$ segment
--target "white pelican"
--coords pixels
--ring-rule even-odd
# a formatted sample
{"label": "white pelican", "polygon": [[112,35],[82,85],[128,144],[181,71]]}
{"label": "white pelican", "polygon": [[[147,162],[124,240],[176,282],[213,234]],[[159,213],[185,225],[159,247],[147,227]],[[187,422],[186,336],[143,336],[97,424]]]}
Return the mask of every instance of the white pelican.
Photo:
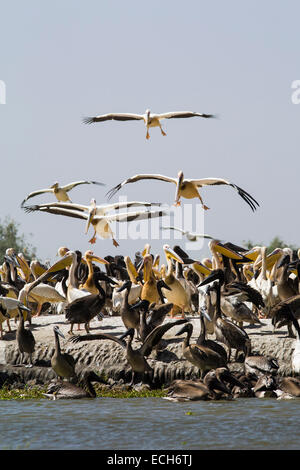
{"label": "white pelican", "polygon": [[173,268],[172,263],[172,259],[182,264],[184,263],[181,257],[166,244],[162,247],[165,253],[167,264],[167,272],[164,265],[162,268],[162,278],[166,284],[171,290],[168,290],[162,287],[163,294],[167,301],[174,304],[174,307],[171,312],[171,317],[175,316],[174,315],[174,308],[178,307],[181,311],[183,319],[185,315],[185,311],[191,312],[191,305],[189,304],[189,300],[188,295],[185,289],[179,280],[175,277]]}
{"label": "white pelican", "polygon": [[143,120],[147,129],[146,139],[150,139],[149,128],[152,127],[159,127],[163,136],[166,136],[166,134],[163,130],[161,125],[160,120],[164,119],[181,118],[199,117],[206,118],[213,118],[217,116],[210,114],[206,114],[188,111],[179,111],[160,114],[152,114],[148,108],[144,114],[122,113],[113,113],[97,116],[84,118],[83,121],[86,124],[91,124],[97,122],[101,122],[109,120],[127,121],[128,120]]}
{"label": "white pelican", "polygon": [[[110,210],[108,207],[114,208],[118,208],[143,205],[149,206],[153,205],[150,203],[128,202],[111,205],[106,207],[102,206],[103,209],[98,208],[101,206],[96,206],[96,202],[93,198],[90,206],[82,206],[75,204],[62,204],[58,203],[29,206],[24,207],[26,212],[39,211],[76,218],[82,219],[86,221],[86,234],[91,224],[94,229],[94,236],[88,241],[92,244],[96,242],[96,235],[105,239],[112,238],[114,246],[119,246],[118,242],[115,240],[114,235],[110,226],[110,222],[128,222],[136,220],[142,220],[167,215],[167,212],[159,211],[152,211],[142,210],[134,212],[130,212],[107,215],[104,214]],[[84,212],[88,209],[88,213]],[[103,214],[100,214],[102,209]]]}
{"label": "white pelican", "polygon": [[238,186],[223,179],[217,178],[189,179],[185,179],[182,171],[179,171],[177,179],[157,174],[142,174],[136,175],[125,180],[114,187],[107,193],[109,199],[115,195],[124,185],[146,179],[154,179],[176,184],[175,206],[180,206],[180,196],[188,199],[199,198],[202,205],[203,209],[207,210],[208,208],[204,203],[198,191],[199,188],[210,185],[214,186],[217,185],[228,185],[234,188],[250,207],[253,211],[256,210],[256,205],[259,206],[258,202],[248,193]]}
{"label": "white pelican", "polygon": [[75,187],[79,185],[86,184],[95,184],[103,186],[106,184],[94,181],[90,181],[80,180],[82,181],[73,182],[64,186],[60,186],[58,182],[56,182],[49,188],[39,190],[31,192],[21,203],[21,208],[28,199],[41,194],[46,193],[53,193],[58,201],[64,202],[71,201],[68,194],[67,193]]}
{"label": "white pelican", "polygon": [[181,228],[171,226],[169,227],[162,226],[161,229],[166,230],[168,229],[181,232],[184,236],[186,236],[189,241],[197,241],[198,238],[212,239],[214,238],[209,235],[205,234],[200,234],[181,229]]}

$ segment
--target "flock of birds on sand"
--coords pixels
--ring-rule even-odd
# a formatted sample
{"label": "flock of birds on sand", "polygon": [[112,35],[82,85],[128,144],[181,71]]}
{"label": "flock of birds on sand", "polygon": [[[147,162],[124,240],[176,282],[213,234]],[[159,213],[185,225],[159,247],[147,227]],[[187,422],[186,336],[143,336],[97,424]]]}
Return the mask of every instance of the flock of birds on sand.
{"label": "flock of birds on sand", "polygon": [[[20,354],[20,364],[25,365],[25,353],[29,359],[25,367],[32,367],[36,341],[30,327],[31,321],[51,307],[58,314],[63,314],[70,325],[68,341],[72,343],[107,340],[117,343],[124,351],[132,372],[131,387],[138,378],[152,386],[153,370],[148,361],[151,351],[160,351],[164,346],[163,338],[172,327],[177,327],[176,337],[182,338],[182,356],[199,370],[199,378],[192,380],[174,380],[168,386],[166,399],[173,401],[228,399],[239,397],[261,397],[292,398],[300,396],[300,329],[298,321],[300,317],[300,253],[287,248],[278,248],[268,254],[265,246],[255,246],[250,249],[238,246],[230,242],[223,243],[207,234],[198,234],[176,227],[161,227],[180,231],[192,242],[202,237],[209,239],[210,257],[199,260],[192,257],[179,246],[163,245],[165,261],[161,261],[161,255],[151,253],[151,245],[147,244],[131,258],[123,255],[99,257],[90,249],[84,253],[64,247],[58,249],[59,260],[50,266],[35,260],[27,260],[23,253],[17,253],[11,248],[7,249],[0,271],[0,338],[3,338],[3,322],[11,332],[10,320],[14,318],[17,324],[16,339]],[[71,202],[69,193],[75,186],[86,184],[103,185],[95,181],[77,181],[64,186],[55,183],[51,187],[31,192],[20,205],[27,212],[44,212],[86,220],[86,234],[91,224],[95,232],[89,243],[94,244],[97,236],[112,239],[114,246],[119,245],[109,224],[114,221],[123,222],[164,216],[164,211],[151,209],[156,203],[133,201],[99,205],[92,199],[89,206]],[[55,344],[51,365],[59,379],[51,384],[46,394],[49,398],[76,398],[97,396],[92,382],[103,381],[98,375],[88,370],[75,385],[71,380],[76,376],[73,356],[62,351],[59,338],[64,336],[56,324],[53,328]],[[286,325],[288,337],[294,338],[294,348],[291,359],[293,377],[278,376],[279,364],[273,356],[252,354],[251,336],[246,331],[246,325],[260,325],[265,318],[271,319],[274,330]],[[155,174],[141,174],[128,178],[108,191],[109,200],[127,184],[152,179],[176,184],[175,205],[180,205],[181,198],[199,199],[204,210],[208,210],[198,190],[207,185],[227,185],[233,188],[255,212],[259,203],[247,192],[235,184],[220,178],[186,179],[180,170],[176,178]],[[178,112],[154,115],[148,109],[144,115],[126,114],[110,114],[85,119],[86,123],[100,122],[108,120],[144,120],[149,138],[149,128],[158,126],[164,136],[160,119],[199,117],[210,118],[214,115],[186,112]],[[90,334],[90,322],[96,318],[101,319],[111,315],[119,315],[126,331],[120,336],[109,333]],[[36,205],[26,205],[28,200],[44,193],[53,193],[57,201]],[[194,318],[200,318],[200,333],[198,339],[192,343]],[[243,372],[234,372],[229,366],[235,360],[243,364]],[[84,325],[85,334],[73,334],[74,325]],[[129,210],[122,213],[110,213],[120,209]],[[129,211],[131,207],[140,209]]]}

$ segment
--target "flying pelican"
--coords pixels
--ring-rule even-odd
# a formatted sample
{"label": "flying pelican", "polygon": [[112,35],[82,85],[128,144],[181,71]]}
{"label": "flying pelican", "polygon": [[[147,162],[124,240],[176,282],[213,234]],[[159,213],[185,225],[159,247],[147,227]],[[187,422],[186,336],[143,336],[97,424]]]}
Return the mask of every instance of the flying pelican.
{"label": "flying pelican", "polygon": [[109,199],[113,197],[125,184],[132,183],[145,179],[154,179],[173,183],[176,185],[175,206],[180,206],[180,196],[188,199],[199,198],[204,210],[209,209],[204,203],[198,189],[204,186],[213,185],[228,185],[234,188],[250,207],[254,212],[256,209],[256,205],[259,206],[259,203],[247,192],[238,186],[224,179],[218,178],[188,179],[185,179],[182,171],[179,171],[177,179],[157,174],[144,174],[136,175],[125,180],[114,187],[107,193]]}
{"label": "flying pelican", "polygon": [[161,125],[160,120],[164,119],[181,118],[199,117],[206,118],[213,118],[217,116],[210,114],[206,114],[188,111],[179,111],[160,114],[152,114],[148,108],[144,114],[120,113],[113,113],[97,116],[84,118],[83,121],[86,124],[91,124],[95,122],[101,122],[109,120],[127,121],[128,120],[143,120],[147,129],[146,139],[150,139],[149,128],[152,127],[159,127],[163,136],[166,136],[166,134],[163,130]]}
{"label": "flying pelican", "polygon": [[82,219],[86,221],[86,234],[91,224],[94,229],[94,236],[88,241],[93,244],[96,243],[96,235],[105,239],[112,238],[114,246],[119,246],[118,242],[115,240],[113,232],[110,226],[110,222],[129,222],[135,220],[142,220],[167,215],[167,212],[159,211],[152,211],[142,210],[134,212],[130,212],[106,215],[107,211],[119,208],[144,205],[142,206],[151,206],[153,203],[130,202],[114,204],[106,206],[97,206],[95,199],[92,199],[90,206],[82,206],[75,204],[64,204],[58,203],[29,206],[24,207],[25,211],[28,212],[39,211],[76,218]]}
{"label": "flying pelican", "polygon": [[49,188],[39,190],[31,192],[21,203],[21,208],[28,199],[41,194],[46,193],[53,193],[58,201],[64,202],[71,201],[68,194],[67,193],[75,187],[79,185],[86,184],[95,184],[103,186],[106,184],[94,181],[90,181],[80,180],[82,181],[73,182],[64,186],[60,186],[58,182],[56,182]]}
{"label": "flying pelican", "polygon": [[171,226],[169,227],[161,227],[161,229],[166,230],[168,229],[178,231],[185,235],[189,241],[197,241],[198,238],[212,239],[214,238],[209,235],[205,234],[200,234],[181,229],[181,228]]}

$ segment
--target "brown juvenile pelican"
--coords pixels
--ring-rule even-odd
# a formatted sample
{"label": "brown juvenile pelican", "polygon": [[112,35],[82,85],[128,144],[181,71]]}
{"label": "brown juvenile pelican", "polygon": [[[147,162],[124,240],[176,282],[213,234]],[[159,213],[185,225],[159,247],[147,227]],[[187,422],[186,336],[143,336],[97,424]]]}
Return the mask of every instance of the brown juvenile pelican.
{"label": "brown juvenile pelican", "polygon": [[256,356],[252,355],[246,357],[244,363],[245,374],[255,374],[258,378],[262,375],[274,375],[278,372],[279,366],[278,361],[274,358],[270,356],[266,356],[260,355]]}
{"label": "brown juvenile pelican", "polygon": [[[236,349],[236,353],[235,358],[237,358],[238,351],[241,350],[244,352],[245,356],[249,355],[251,348],[251,343],[248,335],[244,329],[236,325],[228,319],[222,317],[221,304],[221,285],[224,281],[224,279],[220,279],[215,282],[213,287],[216,291],[216,306],[214,322],[214,330],[217,340],[225,344],[228,348],[228,362],[230,361],[231,353],[231,349],[234,348]],[[216,279],[216,273],[213,273],[198,285],[201,286],[205,285]]]}
{"label": "brown juvenile pelican", "polygon": [[23,310],[30,310],[23,307],[22,310],[19,306],[19,322],[16,334],[16,338],[19,350],[21,354],[20,364],[24,363],[23,362],[24,353],[27,353],[29,356],[30,364],[24,367],[32,367],[32,355],[34,351],[35,347],[35,339],[31,331],[24,327],[24,321]]}
{"label": "brown juvenile pelican", "polygon": [[[76,343],[84,341],[101,340],[111,340],[118,343],[122,348],[126,350],[126,358],[130,365],[132,370],[132,379],[130,385],[133,385],[136,374],[140,374],[144,375],[145,372],[152,372],[152,369],[146,359],[150,354],[152,350],[160,341],[165,333],[174,326],[179,325],[186,322],[186,320],[182,319],[159,326],[153,329],[143,342],[141,347],[137,349],[132,349],[132,344],[134,333],[134,329],[130,328],[119,338],[110,334],[99,334],[75,336],[71,337],[69,341]],[[126,344],[124,338],[128,336],[130,337]]]}
{"label": "brown juvenile pelican", "polygon": [[188,323],[175,335],[178,336],[184,333],[188,333],[187,334],[182,344],[182,350],[184,358],[200,369],[201,373],[201,378],[203,378],[206,372],[213,369],[226,366],[226,360],[220,355],[215,351],[207,347],[196,344],[190,344],[190,339],[192,335],[193,329],[193,325],[190,323]]}
{"label": "brown juvenile pelican", "polygon": [[96,374],[92,371],[86,371],[76,385],[72,383],[63,381],[50,384],[48,388],[46,393],[44,393],[45,396],[53,400],[62,399],[69,399],[92,398],[96,398],[96,392],[94,386],[93,388],[92,382],[96,382],[103,383],[103,380]]}
{"label": "brown juvenile pelican", "polygon": [[152,114],[148,108],[144,114],[122,113],[113,113],[91,117],[87,117],[83,119],[84,124],[89,124],[97,122],[101,122],[111,120],[123,121],[136,120],[143,120],[147,129],[146,139],[150,139],[149,128],[155,127],[159,127],[163,136],[167,135],[163,130],[160,122],[162,119],[183,118],[199,117],[206,118],[214,118],[215,116],[211,114],[206,114],[188,111],[181,111],[171,112],[160,114]]}
{"label": "brown juvenile pelican", "polygon": [[141,180],[150,179],[158,180],[175,184],[176,185],[175,204],[176,206],[180,205],[180,199],[181,197],[189,199],[195,198],[200,199],[203,209],[208,209],[208,207],[204,205],[203,201],[198,189],[204,186],[227,185],[233,187],[254,212],[259,205],[257,201],[247,192],[238,186],[224,179],[212,177],[213,178],[193,179],[185,179],[182,171],[179,171],[177,178],[168,177],[158,174],[141,174],[128,178],[111,189],[107,194],[111,198],[126,184],[133,183]]}
{"label": "brown juvenile pelican", "polygon": [[203,346],[213,350],[223,357],[225,362],[227,362],[227,353],[224,347],[220,344],[210,339],[206,339],[206,327],[204,319],[204,314],[205,316],[209,317],[205,310],[201,309],[200,312],[200,333],[196,343],[200,346]]}
{"label": "brown juvenile pelican", "polygon": [[24,204],[28,199],[41,194],[48,193],[53,193],[58,201],[65,202],[71,202],[70,198],[69,197],[68,192],[78,185],[87,184],[94,184],[104,186],[104,185],[105,184],[94,181],[87,181],[83,180],[79,181],[73,182],[64,186],[60,186],[58,182],[56,182],[49,188],[38,190],[32,192],[22,201],[21,206],[22,208]]}
{"label": "brown juvenile pelican", "polygon": [[63,338],[65,338],[63,334],[60,330],[58,326],[54,326],[53,329],[55,337],[55,351],[51,359],[51,365],[57,376],[61,379],[65,378],[69,379],[75,375],[75,360],[70,354],[61,352],[60,344],[59,339],[59,334]]}

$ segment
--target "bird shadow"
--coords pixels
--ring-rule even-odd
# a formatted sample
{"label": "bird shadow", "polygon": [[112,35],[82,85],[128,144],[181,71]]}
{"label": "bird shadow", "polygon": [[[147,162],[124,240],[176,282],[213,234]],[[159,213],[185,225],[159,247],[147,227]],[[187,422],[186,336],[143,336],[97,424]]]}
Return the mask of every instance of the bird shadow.
{"label": "bird shadow", "polygon": [[11,332],[7,332],[3,335],[2,340],[7,341],[15,340],[16,338],[16,331],[18,330],[12,330]]}

